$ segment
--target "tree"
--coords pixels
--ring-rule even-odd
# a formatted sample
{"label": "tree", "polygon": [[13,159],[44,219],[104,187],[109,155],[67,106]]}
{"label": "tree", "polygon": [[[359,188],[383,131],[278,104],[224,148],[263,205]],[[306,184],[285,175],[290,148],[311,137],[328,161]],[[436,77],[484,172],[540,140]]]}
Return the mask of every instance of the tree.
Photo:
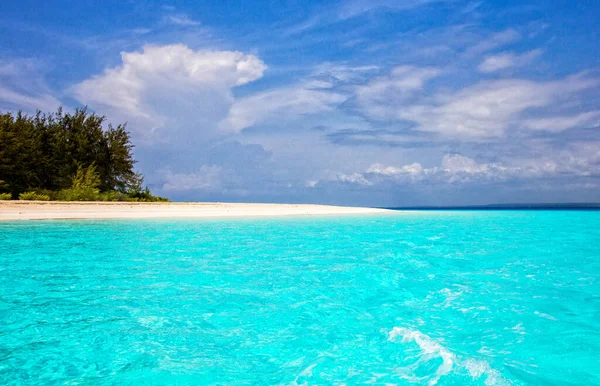
{"label": "tree", "polygon": [[0,178],[4,183],[0,188],[2,191],[11,193],[15,196],[24,191],[29,187],[40,185],[40,164],[42,157],[40,153],[39,138],[34,126],[31,118],[20,113],[15,116],[8,114],[4,114],[0,115]]}
{"label": "tree", "polygon": [[136,162],[133,157],[132,153],[134,146],[130,140],[129,134],[126,130],[124,125],[120,125],[115,128],[110,124],[105,134],[104,156],[101,162],[102,168],[100,170],[102,183],[101,186],[104,190],[116,190],[124,193],[128,188],[138,183],[138,176],[134,171],[134,166]]}
{"label": "tree", "polygon": [[136,162],[133,156],[133,146],[125,125],[114,127],[110,124],[104,129],[105,117],[88,112],[87,108],[77,109],[71,114],[59,108],[56,113],[44,114],[40,112],[33,116],[29,116],[20,112],[15,115],[8,113],[0,113],[0,178],[3,182],[0,186],[0,192],[10,192],[15,198],[24,191],[40,190],[57,191],[85,186],[100,192],[119,192],[125,194],[129,192],[144,192],[150,196],[149,191],[140,187],[144,178],[133,170]]}

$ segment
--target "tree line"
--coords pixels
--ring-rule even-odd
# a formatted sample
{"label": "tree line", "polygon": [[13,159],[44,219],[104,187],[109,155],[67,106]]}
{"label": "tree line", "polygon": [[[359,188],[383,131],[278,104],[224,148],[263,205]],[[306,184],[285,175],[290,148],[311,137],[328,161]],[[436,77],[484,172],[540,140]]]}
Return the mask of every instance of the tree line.
{"label": "tree line", "polygon": [[104,129],[105,117],[89,112],[87,108],[77,109],[71,114],[60,108],[56,113],[28,115],[21,112],[15,113],[0,113],[0,192],[3,198],[23,199],[133,201],[162,201],[166,199],[152,195],[147,187],[143,188],[143,176],[134,170],[135,160],[132,153],[134,146],[125,125],[114,127],[109,123]]}

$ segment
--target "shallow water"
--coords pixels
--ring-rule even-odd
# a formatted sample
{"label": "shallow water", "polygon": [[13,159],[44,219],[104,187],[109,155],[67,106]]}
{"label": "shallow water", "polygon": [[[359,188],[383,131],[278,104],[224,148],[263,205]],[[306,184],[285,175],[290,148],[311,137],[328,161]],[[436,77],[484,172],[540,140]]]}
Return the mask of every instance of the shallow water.
{"label": "shallow water", "polygon": [[557,384],[600,384],[600,211],[465,211],[461,212],[418,212],[386,216],[229,220],[191,220],[61,221],[0,223],[0,384],[290,384]]}

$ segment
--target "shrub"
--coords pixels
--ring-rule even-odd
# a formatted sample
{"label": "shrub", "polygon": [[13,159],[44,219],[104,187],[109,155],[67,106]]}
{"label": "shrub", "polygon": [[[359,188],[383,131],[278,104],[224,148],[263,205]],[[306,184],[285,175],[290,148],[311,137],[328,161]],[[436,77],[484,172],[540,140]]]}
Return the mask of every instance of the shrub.
{"label": "shrub", "polygon": [[10,193],[0,193],[0,200],[11,200],[12,198],[12,194]]}
{"label": "shrub", "polygon": [[56,197],[58,192],[46,189],[36,189],[35,192],[39,195],[47,195],[51,201],[54,200],[56,200]]}
{"label": "shrub", "polygon": [[63,201],[98,201],[100,196],[98,189],[89,187],[73,187],[75,188],[64,189],[60,190],[56,195],[56,200]]}
{"label": "shrub", "polygon": [[100,179],[99,175],[96,170],[96,166],[93,162],[89,167],[85,168],[78,166],[78,168],[72,182],[72,188],[95,188],[97,189],[100,185]]}
{"label": "shrub", "polygon": [[98,200],[101,201],[126,201],[128,197],[126,194],[116,191],[110,191],[108,192],[103,192],[98,195]]}
{"label": "shrub", "polygon": [[60,190],[56,195],[56,199],[62,201],[98,201],[100,197],[100,193],[98,187],[100,183],[100,180],[94,164],[93,164],[86,168],[79,166],[73,179],[71,188]]}
{"label": "shrub", "polygon": [[144,202],[169,202],[168,198],[164,197],[151,195],[152,196],[143,199]]}
{"label": "shrub", "polygon": [[49,195],[43,194],[39,194],[34,191],[29,191],[31,192],[26,192],[19,194],[19,200],[30,200],[45,201],[49,201],[50,199]]}
{"label": "shrub", "polygon": [[[129,197],[126,201],[147,202],[167,202],[170,201],[166,198],[152,195],[148,187],[142,188],[140,183],[138,185],[130,189],[127,193]],[[141,179],[140,182],[141,184]]]}

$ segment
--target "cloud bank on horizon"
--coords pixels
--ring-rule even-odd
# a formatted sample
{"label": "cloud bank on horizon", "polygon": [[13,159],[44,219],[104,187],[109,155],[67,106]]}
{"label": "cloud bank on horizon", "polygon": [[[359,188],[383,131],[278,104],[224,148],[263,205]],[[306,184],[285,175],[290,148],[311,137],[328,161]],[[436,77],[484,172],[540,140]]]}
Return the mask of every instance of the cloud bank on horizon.
{"label": "cloud bank on horizon", "polygon": [[253,2],[251,8],[238,3],[175,1],[171,4],[106,2],[101,9],[55,0],[43,3],[10,0],[0,18],[2,34],[0,64],[0,111],[51,111],[59,106],[73,108],[87,105],[116,124],[126,121],[135,141],[139,168],[155,193],[181,200],[307,202],[383,206],[475,204],[499,202],[557,202],[600,201],[600,29],[594,16],[600,14],[600,4],[584,1],[541,3],[537,1],[401,0],[357,0],[292,2]]}

